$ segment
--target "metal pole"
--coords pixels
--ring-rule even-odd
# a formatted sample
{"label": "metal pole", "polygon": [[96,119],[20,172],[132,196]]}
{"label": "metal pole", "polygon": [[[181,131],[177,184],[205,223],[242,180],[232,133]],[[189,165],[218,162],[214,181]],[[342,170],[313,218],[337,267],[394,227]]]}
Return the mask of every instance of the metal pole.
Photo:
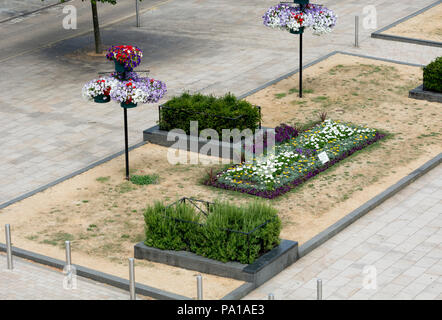
{"label": "metal pole", "polygon": [[124,110],[124,121],[125,139],[125,153],[126,171],[126,180],[130,180],[129,173],[129,163],[128,144],[128,134],[127,115],[127,108],[123,108]]}
{"label": "metal pole", "polygon": [[130,289],[130,300],[136,300],[135,287],[135,273],[134,262],[134,258],[129,258],[129,271]]}
{"label": "metal pole", "polygon": [[317,279],[317,300],[322,300],[322,281],[321,279]]}
{"label": "metal pole", "polygon": [[299,97],[302,98],[302,50],[302,38],[303,34],[301,32],[300,35],[300,57],[299,74]]}
{"label": "metal pole", "polygon": [[136,27],[140,27],[139,14],[139,7],[138,0],[135,0],[136,8]]}
{"label": "metal pole", "polygon": [[70,269],[71,263],[72,265],[71,260],[71,248],[70,241],[65,241],[66,253],[66,264]]}
{"label": "metal pole", "polygon": [[272,293],[271,292],[268,296],[268,300],[275,300],[274,294]]}
{"label": "metal pole", "polygon": [[11,270],[13,269],[12,250],[11,239],[10,224],[6,224],[5,227],[6,242],[7,250],[7,269]]}
{"label": "metal pole", "polygon": [[355,16],[355,47],[359,47],[359,38],[358,40],[359,36],[359,16]]}
{"label": "metal pole", "polygon": [[202,282],[202,278],[201,274],[200,274],[196,276],[197,280],[197,300],[203,300],[203,293]]}

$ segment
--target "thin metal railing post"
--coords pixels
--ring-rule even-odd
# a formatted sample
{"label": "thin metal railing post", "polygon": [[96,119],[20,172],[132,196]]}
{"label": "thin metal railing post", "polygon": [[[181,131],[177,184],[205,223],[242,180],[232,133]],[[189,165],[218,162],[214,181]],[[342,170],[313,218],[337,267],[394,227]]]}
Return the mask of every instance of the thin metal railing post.
{"label": "thin metal railing post", "polygon": [[135,0],[136,10],[136,27],[140,27],[139,11],[139,6],[138,1],[140,0]]}
{"label": "thin metal railing post", "polygon": [[197,280],[197,300],[203,300],[203,293],[202,278],[201,274],[200,274],[196,276]]}
{"label": "thin metal railing post", "polygon": [[6,224],[5,227],[6,244],[7,250],[7,268],[8,270],[12,270],[13,269],[12,250],[11,233],[10,230],[10,224]]}
{"label": "thin metal railing post", "polygon": [[274,294],[272,293],[271,292],[268,296],[268,300],[275,300]]}
{"label": "thin metal railing post", "polygon": [[134,258],[129,258],[129,275],[130,289],[129,287],[130,295],[130,300],[136,300],[135,285],[135,273],[134,262]]}
{"label": "thin metal railing post", "polygon": [[355,47],[359,47],[359,16],[355,16]]}
{"label": "thin metal railing post", "polygon": [[317,300],[322,300],[322,281],[321,279],[317,279]]}

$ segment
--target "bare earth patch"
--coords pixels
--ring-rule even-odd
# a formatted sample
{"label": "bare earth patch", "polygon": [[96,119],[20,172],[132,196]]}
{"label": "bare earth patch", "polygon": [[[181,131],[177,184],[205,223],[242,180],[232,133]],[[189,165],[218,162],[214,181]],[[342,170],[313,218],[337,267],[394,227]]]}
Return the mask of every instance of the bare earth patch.
{"label": "bare earth patch", "polygon": [[[408,90],[422,83],[422,72],[420,68],[383,62],[338,54],[305,70],[304,76],[306,93],[302,99],[297,96],[298,81],[295,75],[250,96],[247,100],[263,107],[263,126],[275,126],[281,123],[305,123],[317,119],[320,112],[327,112],[329,118],[364,125],[389,132],[389,137],[355,154],[292,191],[274,200],[264,200],[276,207],[283,222],[281,238],[295,240],[302,244],[399,180],[442,151],[442,116],[440,104],[408,98]],[[133,256],[133,245],[144,239],[143,208],[157,200],[171,202],[185,196],[208,200],[218,199],[241,203],[258,199],[252,196],[205,186],[200,183],[210,168],[220,170],[224,165],[181,164],[172,166],[167,160],[167,148],[147,144],[130,152],[130,162],[135,174],[159,174],[159,184],[138,186],[124,180],[124,156],[119,157],[22,201],[0,210],[0,224],[11,223],[13,232],[13,241],[15,246],[64,260],[64,240],[72,240],[74,263],[126,278],[128,277],[127,258]],[[136,278],[139,283],[195,298],[195,272],[141,260],[136,260]],[[204,274],[205,298],[218,299],[243,283],[239,281]],[[5,237],[1,229],[0,237]]]}
{"label": "bare earth patch", "polygon": [[392,28],[385,31],[384,33],[398,36],[442,42],[442,4],[440,4],[404,22],[397,25]]}

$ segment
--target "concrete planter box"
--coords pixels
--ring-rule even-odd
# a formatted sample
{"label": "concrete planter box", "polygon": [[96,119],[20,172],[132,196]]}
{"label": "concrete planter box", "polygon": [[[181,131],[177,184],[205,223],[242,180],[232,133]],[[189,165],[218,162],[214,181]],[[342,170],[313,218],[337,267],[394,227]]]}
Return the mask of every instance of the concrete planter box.
{"label": "concrete planter box", "polygon": [[[182,150],[191,151],[192,146],[196,146],[198,153],[212,155],[211,150],[217,150],[218,152],[217,156],[221,158],[231,159],[235,159],[240,156],[241,148],[241,141],[235,142],[230,142],[219,140],[213,140],[200,137],[192,136],[185,134],[178,134],[173,136],[176,138],[169,140],[167,139],[169,131],[160,130],[158,125],[155,126],[143,131],[143,140],[152,143],[167,147],[171,147]],[[209,153],[205,151],[210,149]],[[178,145],[177,141],[181,141]]]}
{"label": "concrete planter box", "polygon": [[162,250],[155,248],[146,246],[142,241],[134,246],[134,257],[138,259],[144,259],[169,265],[224,277],[231,278],[252,283],[258,286],[274,276],[295,262],[298,258],[298,242],[287,240],[281,240],[280,245],[263,255],[251,264],[243,264],[236,262],[229,262],[225,263],[200,256],[190,252],[184,251]]}
{"label": "concrete planter box", "polygon": [[437,102],[442,103],[442,93],[440,93],[432,91],[425,90],[423,89],[423,85],[421,85],[416,88],[409,91],[409,98],[417,99],[422,100],[426,100],[432,102]]}

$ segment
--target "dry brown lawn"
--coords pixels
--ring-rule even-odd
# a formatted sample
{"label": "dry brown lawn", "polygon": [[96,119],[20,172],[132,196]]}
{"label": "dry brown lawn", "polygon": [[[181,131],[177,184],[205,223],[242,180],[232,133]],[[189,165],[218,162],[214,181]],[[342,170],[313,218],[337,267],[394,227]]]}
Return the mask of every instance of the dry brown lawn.
{"label": "dry brown lawn", "polygon": [[404,22],[397,25],[392,28],[385,31],[384,33],[399,36],[427,40],[442,42],[442,4],[440,4]]}

